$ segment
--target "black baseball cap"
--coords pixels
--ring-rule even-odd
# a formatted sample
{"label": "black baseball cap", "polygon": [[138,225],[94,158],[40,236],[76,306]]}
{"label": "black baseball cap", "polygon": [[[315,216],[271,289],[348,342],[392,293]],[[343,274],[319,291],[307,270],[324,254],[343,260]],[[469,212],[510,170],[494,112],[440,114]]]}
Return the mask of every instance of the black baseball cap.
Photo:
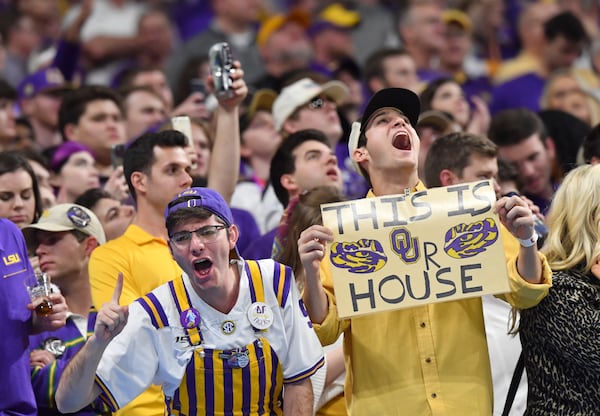
{"label": "black baseball cap", "polygon": [[386,88],[375,93],[369,101],[365,109],[361,122],[361,134],[366,129],[368,122],[372,115],[378,110],[385,107],[394,108],[403,113],[408,119],[414,128],[417,124],[420,112],[420,102],[419,98],[413,91],[402,88]]}

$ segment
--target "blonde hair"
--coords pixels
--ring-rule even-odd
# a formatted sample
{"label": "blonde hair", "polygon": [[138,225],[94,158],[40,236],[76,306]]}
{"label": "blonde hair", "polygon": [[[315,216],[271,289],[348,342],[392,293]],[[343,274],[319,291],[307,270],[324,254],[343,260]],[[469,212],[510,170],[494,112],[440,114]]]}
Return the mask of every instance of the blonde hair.
{"label": "blonde hair", "polygon": [[583,272],[588,273],[600,254],[600,165],[585,165],[576,168],[569,172],[554,196],[548,218],[549,233],[542,251],[546,256],[552,270],[564,270],[576,267],[581,268]]}

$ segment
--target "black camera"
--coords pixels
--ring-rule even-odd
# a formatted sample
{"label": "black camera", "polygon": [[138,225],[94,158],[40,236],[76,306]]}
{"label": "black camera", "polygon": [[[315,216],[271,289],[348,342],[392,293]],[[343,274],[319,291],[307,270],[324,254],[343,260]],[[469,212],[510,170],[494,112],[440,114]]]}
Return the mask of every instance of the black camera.
{"label": "black camera", "polygon": [[209,51],[209,63],[210,69],[213,79],[216,94],[228,98],[233,96],[232,81],[230,74],[233,69],[233,62],[231,50],[227,42],[221,42],[212,46]]}

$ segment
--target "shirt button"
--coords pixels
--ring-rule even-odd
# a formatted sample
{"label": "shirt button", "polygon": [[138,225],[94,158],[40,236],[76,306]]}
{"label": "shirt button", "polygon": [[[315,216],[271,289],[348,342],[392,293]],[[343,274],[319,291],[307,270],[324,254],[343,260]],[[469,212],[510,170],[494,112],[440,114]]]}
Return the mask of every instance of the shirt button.
{"label": "shirt button", "polygon": [[426,323],[425,322],[421,322],[420,325],[421,328],[425,328],[426,327]]}
{"label": "shirt button", "polygon": [[437,396],[437,394],[436,393],[432,393],[431,396],[434,400]]}
{"label": "shirt button", "polygon": [[426,363],[431,363],[431,361],[432,361],[430,357],[427,357],[425,360]]}

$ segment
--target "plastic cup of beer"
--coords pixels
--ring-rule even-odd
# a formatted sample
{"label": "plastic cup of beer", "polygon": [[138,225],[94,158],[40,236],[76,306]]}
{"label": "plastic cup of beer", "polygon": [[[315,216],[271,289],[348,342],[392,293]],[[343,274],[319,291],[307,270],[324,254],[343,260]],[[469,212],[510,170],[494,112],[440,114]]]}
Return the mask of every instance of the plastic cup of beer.
{"label": "plastic cup of beer", "polygon": [[50,278],[46,273],[36,273],[33,275],[28,276],[25,283],[32,303],[34,305],[36,314],[42,316],[46,316],[51,313],[53,306],[49,296],[52,292]]}

